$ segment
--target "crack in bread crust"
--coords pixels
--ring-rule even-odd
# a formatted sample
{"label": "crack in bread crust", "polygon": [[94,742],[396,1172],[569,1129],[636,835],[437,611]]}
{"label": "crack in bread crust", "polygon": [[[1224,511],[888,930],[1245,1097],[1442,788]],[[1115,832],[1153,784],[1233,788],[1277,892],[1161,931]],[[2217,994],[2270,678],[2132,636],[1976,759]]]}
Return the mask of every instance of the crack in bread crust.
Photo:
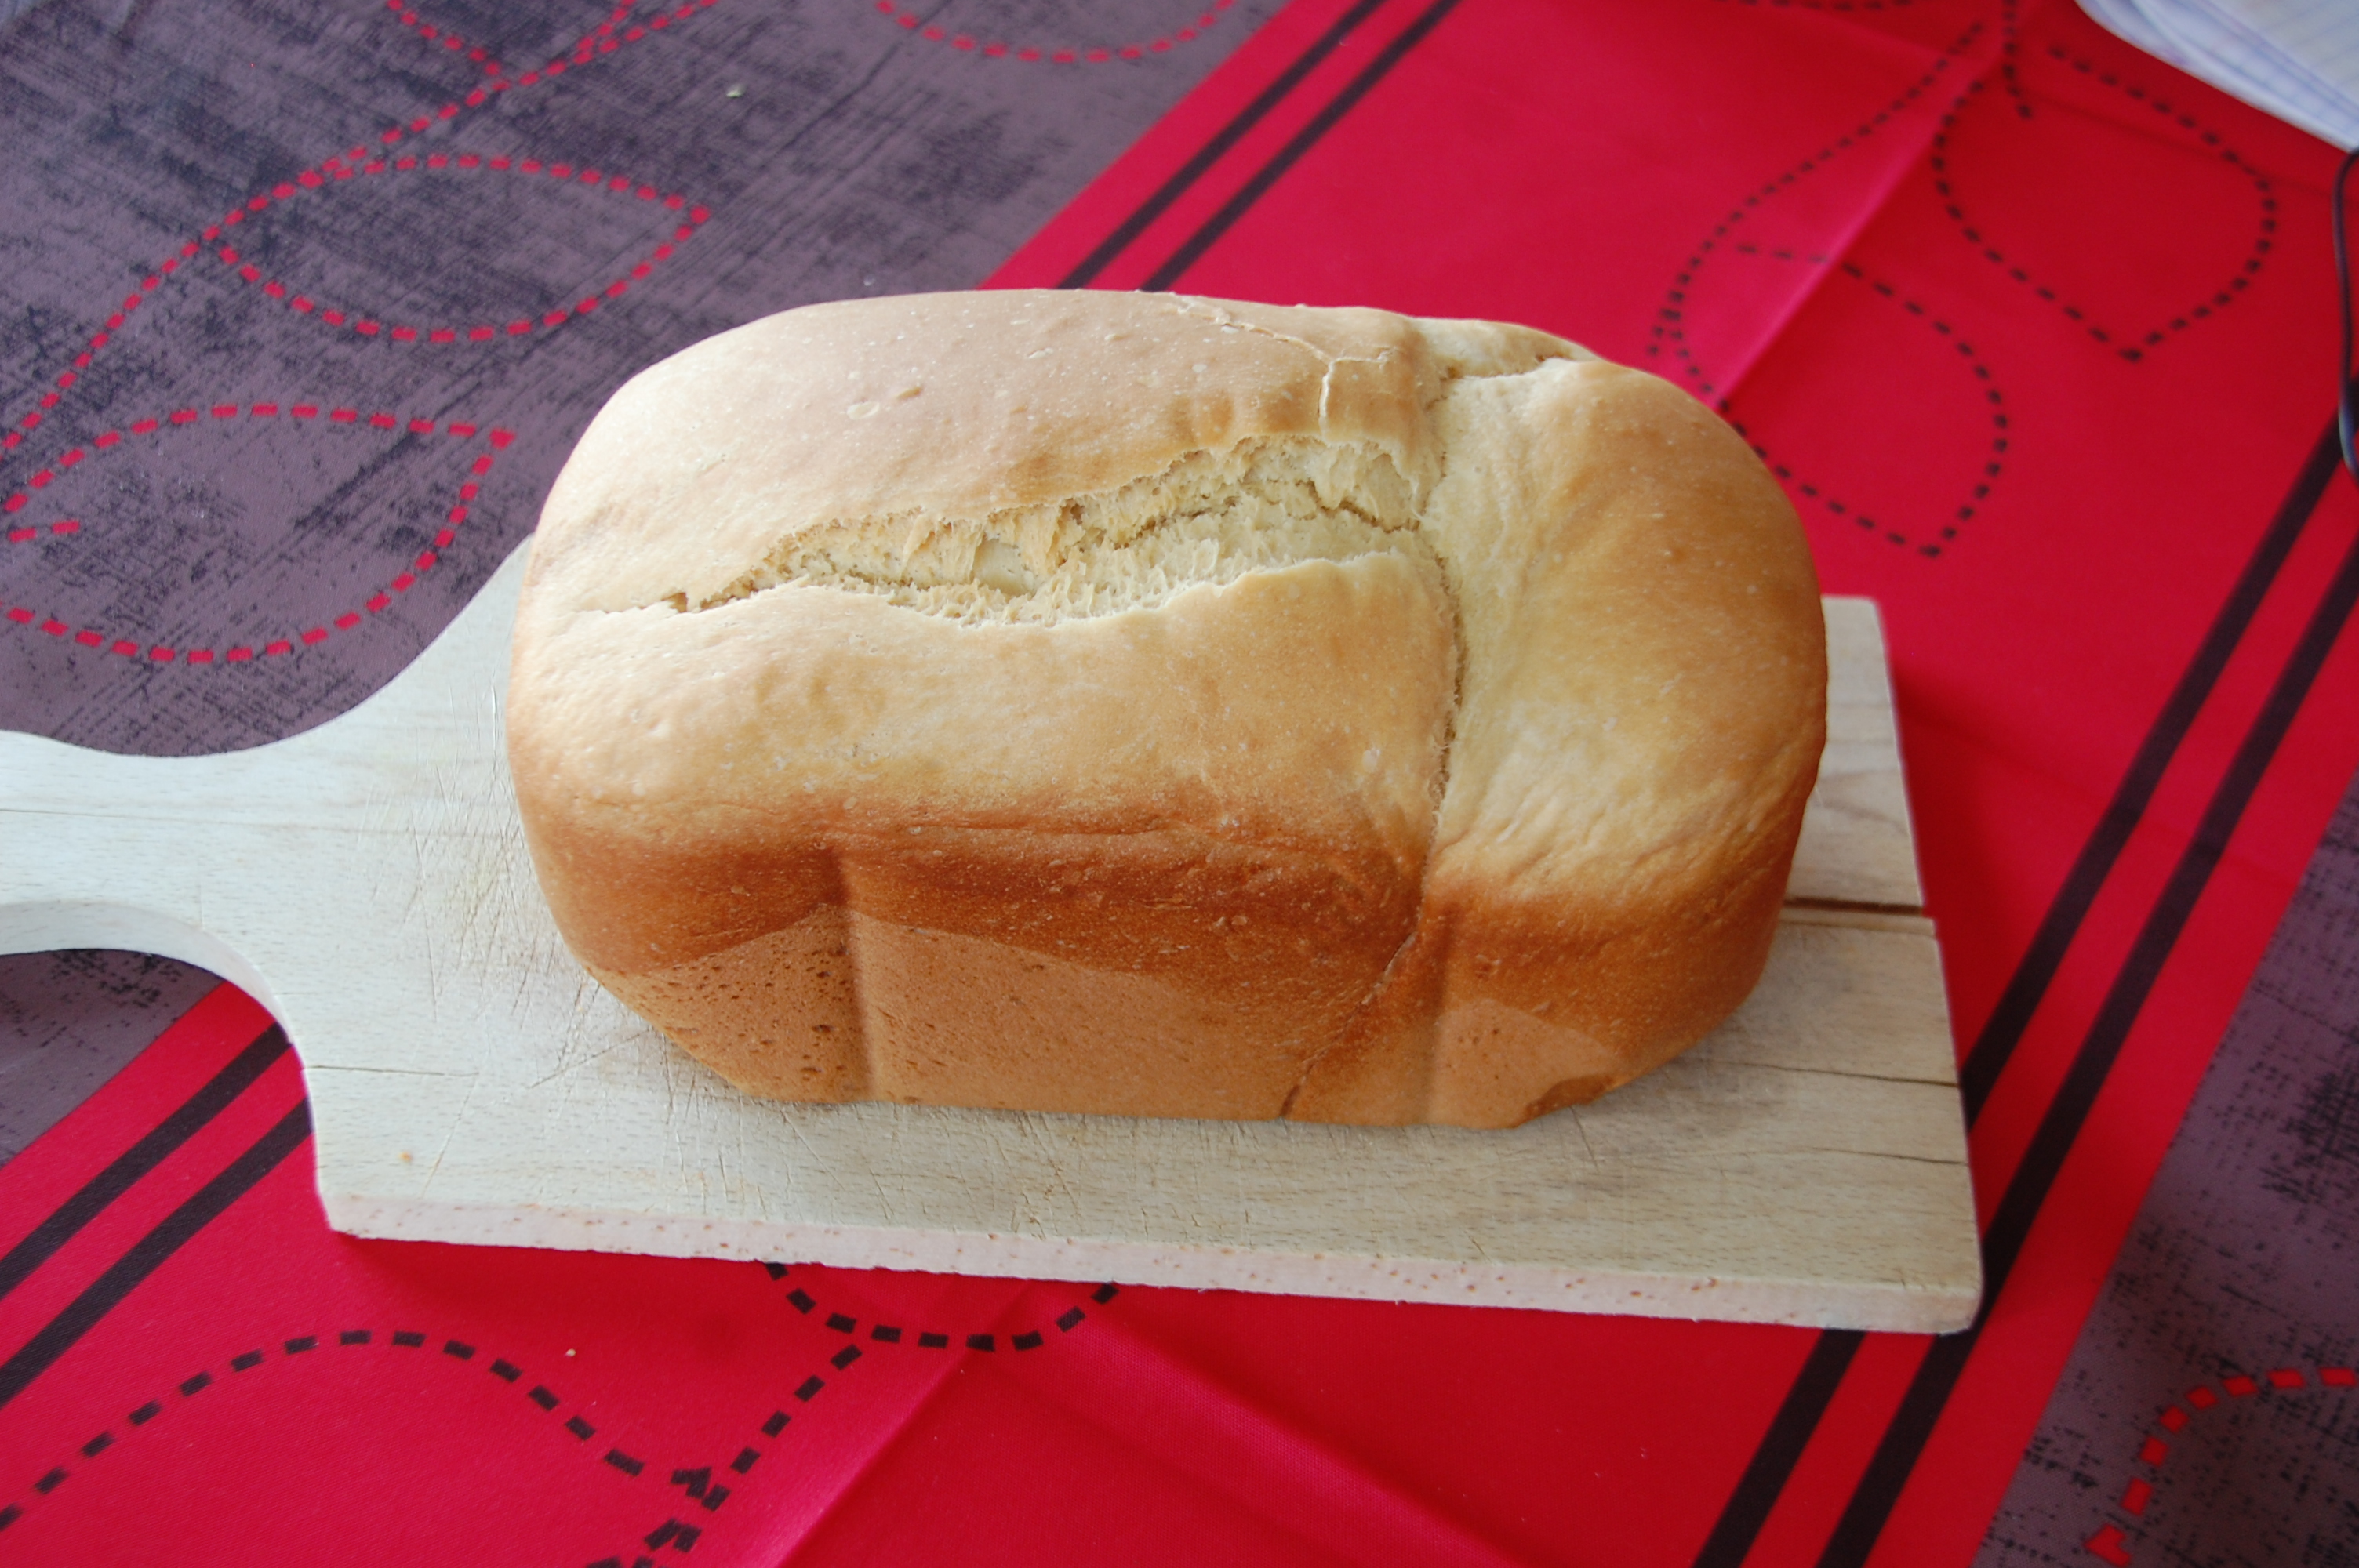
{"label": "crack in bread crust", "polygon": [[1158,607],[1179,592],[1309,560],[1343,560],[1386,551],[1430,559],[1406,483],[1387,455],[1372,448],[1290,438],[1244,441],[1224,452],[1192,451],[1165,470],[1107,493],[993,513],[978,520],[909,514],[792,525],[760,561],[715,592],[693,600],[678,589],[658,600],[683,613],[702,612],[790,584],[874,594],[896,605],[968,624],[1043,623]]}

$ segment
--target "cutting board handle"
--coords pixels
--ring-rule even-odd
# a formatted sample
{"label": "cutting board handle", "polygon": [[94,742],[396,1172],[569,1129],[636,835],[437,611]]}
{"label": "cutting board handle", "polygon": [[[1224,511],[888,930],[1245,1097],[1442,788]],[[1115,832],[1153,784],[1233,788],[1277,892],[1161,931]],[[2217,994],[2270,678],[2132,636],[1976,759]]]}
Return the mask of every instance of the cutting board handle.
{"label": "cutting board handle", "polygon": [[[404,800],[483,786],[455,758],[481,758],[483,727],[496,724],[527,545],[520,545],[473,600],[417,660],[356,708],[300,735],[246,751],[202,757],[158,758],[116,755],[22,734],[0,733],[0,954],[102,946],[152,953],[198,965],[237,984],[283,1019],[270,983],[234,936],[313,920],[336,890],[307,890],[289,899],[286,864],[316,846],[402,829]],[[415,741],[389,758],[386,734]]]}

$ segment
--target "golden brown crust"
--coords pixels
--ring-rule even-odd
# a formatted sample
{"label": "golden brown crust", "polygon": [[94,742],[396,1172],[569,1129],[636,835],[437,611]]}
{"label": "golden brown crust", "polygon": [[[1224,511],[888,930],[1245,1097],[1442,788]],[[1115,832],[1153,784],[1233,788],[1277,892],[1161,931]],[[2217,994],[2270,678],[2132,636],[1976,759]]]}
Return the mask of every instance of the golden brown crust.
{"label": "golden brown crust", "polygon": [[787,1098],[864,1098],[1112,1113],[1507,1125],[1628,1079],[1692,1042],[1749,990],[1763,960],[1821,738],[1825,666],[1814,577],[1788,506],[1741,442],[1681,393],[1524,329],[1132,296],[1016,294],[864,302],[792,312],[703,343],[634,381],[599,416],[549,498],[519,615],[509,712],[511,755],[529,842],[561,931],[601,980],[743,1087]]}

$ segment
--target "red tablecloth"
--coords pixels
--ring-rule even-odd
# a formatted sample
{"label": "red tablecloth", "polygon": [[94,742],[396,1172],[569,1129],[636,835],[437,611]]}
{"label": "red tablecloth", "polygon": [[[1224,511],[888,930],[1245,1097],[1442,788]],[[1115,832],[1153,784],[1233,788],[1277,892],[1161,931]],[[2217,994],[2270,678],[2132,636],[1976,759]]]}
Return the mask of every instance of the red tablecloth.
{"label": "red tablecloth", "polygon": [[[2324,146],[2140,56],[2053,0],[1612,4],[1596,0],[1294,0],[992,272],[988,190],[955,222],[966,259],[889,270],[904,225],[799,232],[753,178],[711,197],[683,258],[731,231],[843,252],[870,283],[1131,286],[1531,321],[1671,378],[1724,409],[1790,487],[1831,591],[1875,596],[1888,625],[1924,880],[1943,942],[1995,1292],[1973,1335],[1945,1339],[359,1242],[326,1231],[311,1192],[297,1065],[251,1001],[219,990],[0,1174],[0,1550],[6,1561],[658,1563],[1373,1561],[1608,1563],[1962,1563],[1973,1555],[2140,1197],[2359,753],[2359,665],[2345,627],[2359,590],[2359,504],[2324,445],[2334,383]],[[47,314],[11,339],[1,487],[19,553],[58,549],[58,524],[163,503],[171,460],[142,458],[141,483],[54,505],[179,333],[232,355],[265,308],[284,381],[315,334],[396,408],[408,363],[266,291],[317,262],[270,211],[336,177],[322,157],[479,156],[566,92],[630,98],[634,60],[695,45],[717,90],[776,17],[703,0],[666,30],[621,8],[558,81],[469,56],[466,12],[333,17],[426,51],[397,70],[356,45],[348,102],[310,102],[283,176],[236,197],[277,248],[242,283],[207,191],[175,188],[160,146],[157,232],[186,233],[201,281],[143,283],[171,248],[114,257],[51,231],[12,237]],[[160,689],[166,621],[185,646],[232,645],[231,608],[208,630],[186,545],[160,568],[118,533],[111,579],[5,563],[6,656],[31,684],[138,677],[167,751],[269,729],[250,702]],[[1023,59],[1021,16],[846,5],[829,21],[915,73],[893,114],[922,121],[929,81],[1031,70],[1039,93],[1121,98],[1219,27],[1103,30],[1105,60]],[[513,539],[595,398],[521,362],[433,381],[439,408],[473,398],[521,430],[516,478],[473,526]],[[658,268],[570,332],[669,308],[664,330],[611,344],[612,362],[796,301],[791,287],[730,294],[723,267],[674,308]],[[713,125],[651,113],[623,146],[570,148],[584,167],[658,165]],[[1002,124],[1012,189],[1056,157],[1093,168],[1116,150],[1024,141],[1020,88]],[[315,569],[296,532],[220,557],[229,586]],[[238,81],[218,60],[191,70],[184,114],[235,117]],[[330,665],[307,702],[331,711],[385,674]],[[914,161],[886,171],[925,212],[962,199]],[[780,159],[862,131],[821,103]],[[34,37],[58,6],[15,23],[17,59],[88,57]],[[577,244],[631,276],[636,231]],[[387,636],[422,641],[462,596]],[[147,401],[211,415],[176,383]]]}

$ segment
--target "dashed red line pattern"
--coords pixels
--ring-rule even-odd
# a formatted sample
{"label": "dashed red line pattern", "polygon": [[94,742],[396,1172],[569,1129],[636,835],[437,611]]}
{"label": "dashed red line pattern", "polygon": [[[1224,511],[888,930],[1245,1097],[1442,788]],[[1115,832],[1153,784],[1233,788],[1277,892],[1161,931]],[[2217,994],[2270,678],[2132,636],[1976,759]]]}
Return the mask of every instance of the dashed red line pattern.
{"label": "dashed red line pattern", "polygon": [[12,528],[8,530],[7,538],[10,543],[29,543],[46,535],[52,536],[71,535],[80,531],[82,523],[77,519],[63,519],[42,527],[31,526]]}
{"label": "dashed red line pattern", "polygon": [[[401,343],[452,344],[524,336],[592,313],[609,300],[619,298],[691,238],[711,215],[707,207],[689,204],[686,197],[596,168],[495,155],[434,153],[424,157],[371,157],[364,147],[356,147],[255,197],[202,232],[206,244],[223,239],[224,231],[273,206],[336,182],[386,174],[429,170],[485,171],[540,176],[635,198],[685,215],[668,241],[658,243],[626,274],[587,294],[571,306],[492,324],[426,327],[406,324],[387,325],[372,317],[321,303],[266,274],[231,244],[222,244],[215,254],[235,276],[297,312],[363,336]],[[201,244],[193,241],[183,245],[179,260],[199,254]]]}
{"label": "dashed red line pattern", "polygon": [[2345,1391],[2359,1386],[2359,1371],[2348,1366],[2321,1366],[2310,1370],[2289,1367],[2272,1368],[2261,1376],[2234,1375],[2222,1379],[2217,1389],[2208,1383],[2196,1385],[2158,1414],[2153,1424],[2160,1432],[2146,1433],[2133,1461],[2136,1470],[2114,1506],[2130,1524],[2110,1519],[2082,1542],[2083,1550],[2115,1568],[2127,1568],[2133,1562],[2133,1530],[2148,1511],[2173,1450],[2171,1442],[2190,1426],[2193,1416],[2232,1401],[2250,1399],[2267,1391],[2274,1395]]}
{"label": "dashed red line pattern", "polygon": [[[68,369],[56,375],[53,389],[41,394],[34,407],[9,419],[10,427],[0,433],[0,462],[5,460],[41,424],[147,297],[207,244],[219,241],[223,232],[277,201],[339,178],[332,166],[364,168],[372,156],[366,146],[357,146],[247,200],[152,270],[135,291],[125,295]],[[376,139],[381,147],[390,147],[489,103],[495,95],[548,81],[688,21],[718,4],[721,0],[687,0],[674,8],[653,15],[646,22],[625,25],[634,6],[631,0],[624,0],[597,28],[583,36],[568,52],[542,67],[510,77],[500,75],[430,113],[383,129]],[[567,311],[544,313],[538,323],[543,328],[586,314],[579,304]],[[697,207],[687,228],[701,224],[709,213]],[[509,335],[504,326],[494,336]],[[407,7],[390,8],[399,16]]]}
{"label": "dashed red line pattern", "polygon": [[507,74],[506,67],[491,56],[487,49],[480,46],[471,46],[461,37],[424,19],[402,0],[386,0],[386,10],[394,14],[399,22],[424,42],[462,56],[469,62],[479,65],[485,74],[497,78]]}
{"label": "dashed red line pattern", "polygon": [[[30,505],[38,494],[82,463],[169,428],[239,418],[321,422],[325,426],[395,432],[397,437],[437,435],[484,443],[431,544],[366,600],[324,622],[288,635],[216,648],[185,648],[146,642],[114,630],[80,626],[26,605],[0,603],[0,615],[14,625],[143,663],[203,668],[281,657],[328,640],[334,633],[353,631],[386,610],[437,565],[466,520],[482,481],[513,438],[512,432],[456,421],[442,422],[310,403],[257,402],[179,409],[100,434],[85,448],[73,448],[31,475],[25,487],[0,500],[0,517],[12,518]],[[71,518],[46,524],[49,536],[79,534],[84,524]],[[44,536],[39,526],[10,529],[10,540],[20,543]]]}
{"label": "dashed red line pattern", "polygon": [[1214,0],[1212,8],[1201,14],[1194,22],[1145,43],[1095,48],[1060,48],[1013,45],[1001,41],[986,41],[927,22],[918,8],[890,0],[873,0],[876,12],[923,39],[985,58],[1059,64],[1090,64],[1141,59],[1197,39],[1217,24],[1221,13],[1232,7],[1235,0]]}

